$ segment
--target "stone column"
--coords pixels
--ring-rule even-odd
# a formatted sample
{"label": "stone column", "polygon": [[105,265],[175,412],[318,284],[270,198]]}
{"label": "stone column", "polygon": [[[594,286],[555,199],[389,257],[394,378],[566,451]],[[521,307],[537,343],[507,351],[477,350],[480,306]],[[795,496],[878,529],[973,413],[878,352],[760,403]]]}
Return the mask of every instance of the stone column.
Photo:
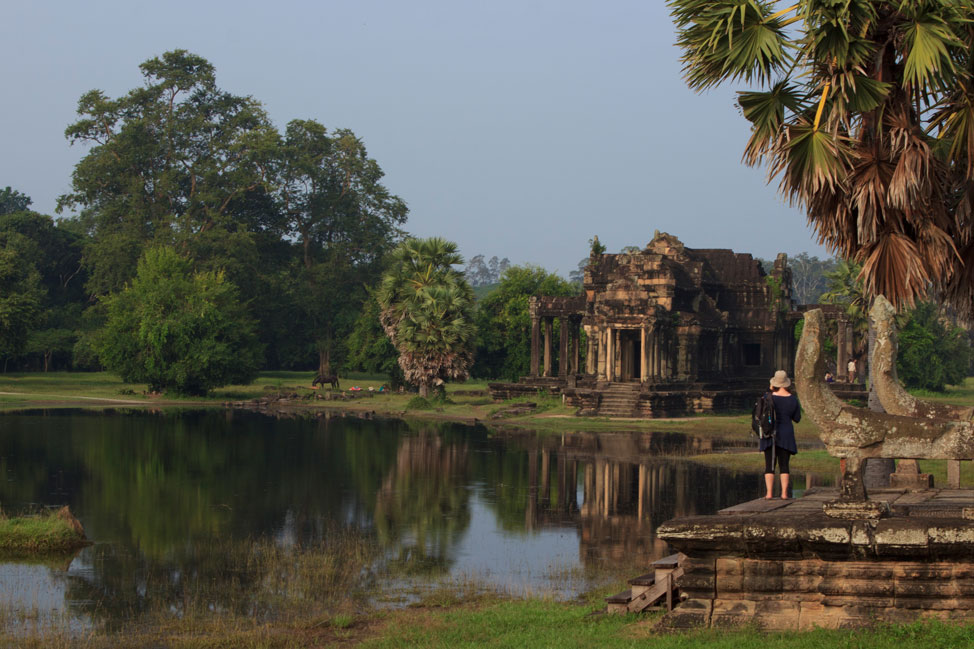
{"label": "stone column", "polygon": [[607,326],[606,331],[606,360],[605,358],[606,367],[605,372],[606,380],[610,382],[614,380],[615,376],[615,330]]}
{"label": "stone column", "polygon": [[551,377],[551,347],[553,331],[553,327],[552,318],[548,317],[544,317],[544,359],[543,376],[547,377]]}
{"label": "stone column", "polygon": [[568,376],[569,372],[569,342],[570,326],[567,318],[559,317],[560,330],[559,353],[559,361],[558,376],[563,378]]}
{"label": "stone column", "polygon": [[607,368],[606,364],[607,352],[607,329],[603,326],[597,326],[598,348],[597,369],[598,379],[601,380],[607,380]]}
{"label": "stone column", "polygon": [[837,332],[836,339],[837,356],[836,361],[837,365],[835,374],[837,380],[847,380],[848,376],[847,371],[847,365],[849,361],[846,342],[846,338],[847,332],[845,319],[840,317],[836,321]]}
{"label": "stone column", "polygon": [[648,353],[649,333],[648,326],[644,325],[641,329],[640,368],[640,383],[646,383],[648,379]]}
{"label": "stone column", "polygon": [[597,348],[599,332],[597,328],[589,327],[586,329],[587,337],[586,372],[586,374],[591,375],[597,374]]}
{"label": "stone column", "polygon": [[541,330],[540,327],[540,319],[536,316],[532,316],[531,321],[532,326],[531,333],[531,346],[530,369],[530,376],[535,377],[539,375],[540,345]]}
{"label": "stone column", "polygon": [[572,352],[572,362],[571,364],[572,372],[576,374],[580,372],[580,366],[581,330],[581,321],[578,319],[571,319],[571,332],[573,337]]}

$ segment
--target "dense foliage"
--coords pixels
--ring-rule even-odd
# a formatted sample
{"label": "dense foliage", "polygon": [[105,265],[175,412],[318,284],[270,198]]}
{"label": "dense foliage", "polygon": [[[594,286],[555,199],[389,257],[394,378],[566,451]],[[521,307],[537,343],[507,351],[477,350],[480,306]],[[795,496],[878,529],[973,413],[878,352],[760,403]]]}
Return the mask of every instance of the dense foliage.
{"label": "dense foliage", "polygon": [[767,163],[770,177],[780,179],[780,192],[804,208],[821,241],[844,258],[860,263],[867,295],[883,294],[899,307],[925,297],[931,284],[965,317],[974,310],[974,284],[970,270],[974,265],[974,68],[974,32],[970,24],[972,3],[964,0],[906,2],[873,0],[775,2],[760,0],[667,0],[676,24],[686,80],[698,92],[728,82],[743,82],[754,87],[739,93],[738,104],[752,131],[743,156],[748,165]]}
{"label": "dense foliage", "polygon": [[238,298],[236,287],[227,282],[222,272],[192,270],[190,262],[170,247],[154,247],[147,250],[139,261],[135,278],[121,291],[103,299],[107,308],[107,323],[100,337],[99,351],[104,365],[127,381],[147,383],[151,391],[172,391],[183,394],[204,395],[213,387],[236,383],[248,383],[255,378],[262,359],[254,324]]}
{"label": "dense foliage", "polygon": [[0,191],[0,360],[14,369],[98,368],[98,343],[106,325],[106,306],[133,281],[139,259],[151,248],[172,247],[194,272],[214,278],[247,299],[241,304],[249,321],[255,321],[267,369],[317,369],[326,373],[354,369],[346,343],[367,299],[367,289],[378,282],[385,258],[402,238],[407,206],[382,185],[383,172],[357,135],[346,129],[329,130],[314,120],[293,120],[279,133],[256,98],[232,94],[218,87],[214,67],[202,57],[178,49],[147,61],[140,66],[145,84],[115,98],[95,89],[82,95],[78,104],[78,117],[65,131],[70,142],[87,148],[72,176],[70,191],[59,199],[59,210],[74,210],[77,214],[56,220],[28,211],[31,198],[9,187]]}
{"label": "dense foliage", "polygon": [[930,302],[920,302],[909,314],[899,333],[899,351],[897,359],[897,375],[906,387],[942,392],[946,385],[960,385],[969,372],[970,352],[970,340],[966,331],[950,323],[941,313],[938,307]]}
{"label": "dense foliage", "polygon": [[476,361],[472,371],[475,376],[485,378],[500,378],[515,380],[528,374],[530,366],[531,322],[529,310],[529,298],[535,295],[558,296],[572,296],[578,293],[580,287],[540,268],[531,266],[515,266],[505,270],[498,287],[479,303],[476,314],[477,336],[477,346]]}
{"label": "dense foliage", "polygon": [[386,333],[399,353],[399,363],[407,381],[419,386],[420,397],[429,397],[430,389],[448,380],[465,380],[472,362],[475,328],[473,322],[473,292],[462,273],[452,267],[463,262],[455,244],[436,237],[427,239],[408,239],[393,252],[389,269],[384,276],[376,297],[381,310],[380,320]]}

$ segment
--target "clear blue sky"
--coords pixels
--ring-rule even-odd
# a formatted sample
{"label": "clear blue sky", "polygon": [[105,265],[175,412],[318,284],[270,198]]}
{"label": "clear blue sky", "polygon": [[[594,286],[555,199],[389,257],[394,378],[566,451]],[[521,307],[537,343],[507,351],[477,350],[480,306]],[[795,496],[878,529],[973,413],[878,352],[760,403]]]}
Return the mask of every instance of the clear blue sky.
{"label": "clear blue sky", "polygon": [[314,118],[330,128],[351,127],[386,172],[385,184],[411,207],[407,230],[418,236],[439,235],[458,242],[464,255],[508,256],[513,263],[535,263],[566,275],[587,252],[589,239],[596,233],[612,252],[628,245],[645,246],[656,229],[672,233],[693,248],[723,247],[771,258],[779,251],[824,256],[801,212],[786,205],[766,182],[764,170],[744,167],[739,160],[748,134],[730,88],[696,96],[683,84],[673,28],[663,0],[617,0],[599,3],[576,0],[342,0],[258,2],[91,0],[87,2],[7,2],[0,17],[0,55],[5,89],[0,107],[0,187],[9,185],[33,197],[36,210],[52,214],[58,194],[68,191],[71,171],[85,149],[69,146],[62,132],[74,119],[77,98],[94,87],[116,97],[143,83],[137,65],[166,51],[183,47],[213,62],[221,88],[260,99],[280,130],[293,118]]}

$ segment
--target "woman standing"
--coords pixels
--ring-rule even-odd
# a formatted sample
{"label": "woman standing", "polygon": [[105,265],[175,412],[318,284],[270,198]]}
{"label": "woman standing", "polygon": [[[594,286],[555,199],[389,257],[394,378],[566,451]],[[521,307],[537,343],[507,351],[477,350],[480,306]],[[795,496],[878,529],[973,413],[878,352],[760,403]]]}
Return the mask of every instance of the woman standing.
{"label": "woman standing", "polygon": [[791,456],[797,453],[797,448],[793,423],[800,421],[801,413],[797,397],[790,392],[791,381],[784,370],[778,370],[770,382],[770,387],[773,398],[776,418],[776,429],[774,437],[761,439],[759,449],[765,453],[765,469],[766,499],[771,499],[773,494],[775,462],[780,470],[781,498],[787,500],[790,476],[789,463]]}

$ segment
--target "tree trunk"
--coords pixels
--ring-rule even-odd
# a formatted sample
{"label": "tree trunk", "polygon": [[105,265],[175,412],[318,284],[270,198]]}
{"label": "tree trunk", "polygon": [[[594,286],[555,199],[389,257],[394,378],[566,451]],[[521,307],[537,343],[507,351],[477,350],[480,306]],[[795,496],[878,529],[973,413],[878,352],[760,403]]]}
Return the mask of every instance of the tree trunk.
{"label": "tree trunk", "polygon": [[[866,488],[887,488],[890,483],[890,474],[895,471],[895,460],[887,458],[870,458],[865,461],[863,472],[863,483]],[[875,328],[871,318],[868,321],[869,325],[865,358],[859,364],[860,376],[868,376],[869,391],[867,404],[870,410],[874,412],[885,412],[878,397],[873,376],[873,367],[869,360],[875,344]],[[865,368],[861,367],[865,363]]]}
{"label": "tree trunk", "polygon": [[429,392],[430,384],[427,382],[421,382],[419,385],[419,396],[423,398],[429,398]]}
{"label": "tree trunk", "polygon": [[325,348],[323,349],[319,349],[319,359],[318,376],[323,377],[331,376],[332,375],[330,363],[330,348]]}
{"label": "tree trunk", "polygon": [[43,354],[44,362],[44,372],[47,373],[49,369],[49,364],[52,352],[48,351]]}

